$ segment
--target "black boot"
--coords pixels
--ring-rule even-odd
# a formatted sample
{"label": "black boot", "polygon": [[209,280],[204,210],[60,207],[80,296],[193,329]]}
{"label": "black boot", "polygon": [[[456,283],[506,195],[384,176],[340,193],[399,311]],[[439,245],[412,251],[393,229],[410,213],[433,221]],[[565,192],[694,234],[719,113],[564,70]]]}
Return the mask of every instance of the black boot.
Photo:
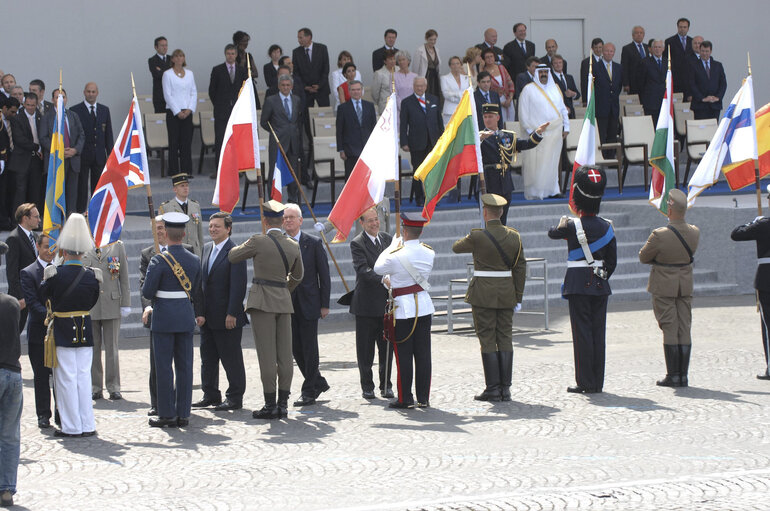
{"label": "black boot", "polygon": [[256,410],[252,413],[252,417],[256,419],[273,419],[278,418],[278,411],[276,405],[276,393],[265,393],[264,396],[265,400],[265,404],[262,409]]}
{"label": "black boot", "polygon": [[680,387],[688,387],[688,373],[691,350],[691,345],[678,345],[679,351],[679,357]]}
{"label": "black boot", "polygon": [[489,353],[482,353],[482,361],[485,378],[486,388],[480,395],[476,395],[474,399],[481,401],[491,401],[496,402],[501,401],[500,369],[499,352],[493,352]]}
{"label": "black boot", "polygon": [[499,357],[501,381],[501,387],[502,401],[511,401],[511,396],[510,389],[512,382],[512,375],[513,351],[499,351]]}
{"label": "black boot", "polygon": [[291,391],[285,390],[280,390],[280,388],[278,392],[277,413],[277,418],[288,418],[288,399]]}
{"label": "black boot", "polygon": [[670,345],[664,344],[664,353],[667,370],[667,374],[665,378],[656,382],[657,386],[676,387],[682,386],[679,372],[679,345]]}

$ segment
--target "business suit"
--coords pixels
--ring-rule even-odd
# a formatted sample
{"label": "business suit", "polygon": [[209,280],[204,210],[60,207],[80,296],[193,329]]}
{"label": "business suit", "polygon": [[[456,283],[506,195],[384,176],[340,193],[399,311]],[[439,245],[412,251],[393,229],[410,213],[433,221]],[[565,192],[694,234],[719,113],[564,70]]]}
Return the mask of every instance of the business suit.
{"label": "business suit", "polygon": [[633,41],[622,47],[621,56],[622,80],[622,84],[624,88],[628,87],[629,94],[640,94],[643,89],[643,85],[640,73],[642,62],[651,55],[647,44],[641,43],[642,52],[640,52],[638,45]]}
{"label": "business suit", "polygon": [[351,100],[339,105],[336,116],[336,136],[337,150],[345,152],[345,179],[349,177],[368,139],[375,127],[377,120],[374,104],[365,100],[360,100],[362,117],[360,123],[355,108],[355,100]]}
{"label": "business suit", "polygon": [[188,215],[190,219],[185,228],[185,235],[182,241],[192,246],[192,252],[201,258],[204,241],[203,234],[203,218],[200,204],[196,200],[188,198],[185,205],[180,204],[176,197],[162,203],[159,208],[159,214],[171,212],[179,212]]}
{"label": "business suit", "polygon": [[695,55],[692,46],[692,37],[686,35],[686,41],[683,47],[679,34],[675,34],[665,40],[663,59],[666,63],[668,60],[668,53],[670,47],[671,55],[672,79],[674,92],[683,92],[685,97],[689,97],[691,93],[688,81],[689,71],[689,56]]}
{"label": "business suit", "polygon": [[598,57],[592,52],[589,56],[581,61],[580,78],[580,92],[583,99],[583,106],[586,106],[588,90],[588,76],[591,65],[589,59],[593,58],[593,74],[595,79],[596,72],[596,68],[600,63],[602,57]]}
{"label": "business suit", "polygon": [[526,40],[525,45],[526,51],[522,50],[520,43],[516,38],[506,44],[503,49],[503,54],[505,58],[505,62],[504,62],[511,77],[515,77],[526,70],[526,62],[529,57],[535,57],[535,46],[533,42]]}
{"label": "business suit", "polygon": [[233,64],[234,72],[234,79],[231,81],[227,63],[223,63],[213,67],[211,72],[208,93],[213,105],[214,111],[215,135],[215,149],[217,162],[218,162],[226,128],[230,115],[234,106],[243,83],[248,77],[246,68]]}
{"label": "business suit", "polygon": [[39,111],[35,111],[35,122],[38,143],[35,142],[31,126],[25,110],[21,109],[16,116],[10,118],[12,137],[14,148],[7,163],[8,170],[15,174],[15,189],[11,211],[11,217],[21,203],[34,202],[42,214],[44,203],[44,195],[45,185],[43,181],[44,167],[40,134],[42,117]]}
{"label": "business suit", "polygon": [[[6,264],[6,273],[8,285],[8,293],[19,300],[24,299],[23,291],[21,286],[20,275],[21,270],[33,263],[37,259],[36,248],[33,243],[19,225],[11,231],[6,240],[8,247],[8,251],[5,256]],[[19,330],[22,331],[26,323],[28,310],[26,307],[21,312]]]}
{"label": "business suit", "polygon": [[[372,52],[372,65],[373,73],[384,67],[385,53],[389,48],[384,45],[382,47],[378,48]],[[396,47],[390,48],[395,52],[399,52]]]}
{"label": "business suit", "polygon": [[[416,95],[412,94],[404,99],[401,104],[400,121],[400,146],[408,146],[411,158],[412,169],[416,171],[425,158],[431,151],[441,135],[444,129],[438,98],[429,94],[425,94],[425,107],[424,111]],[[413,179],[412,186],[417,205],[423,205],[425,196],[422,184]]]}
{"label": "business suit", "polygon": [[[721,63],[710,57],[709,62],[710,71],[708,75],[705,66],[704,61],[700,59],[691,65],[691,77],[689,90],[692,97],[691,106],[695,119],[705,119],[710,118],[719,119],[720,112],[722,108],[722,100],[726,91],[727,84],[724,69]],[[708,103],[702,100],[708,96],[716,96],[720,101]]]}
{"label": "business suit", "polygon": [[533,77],[527,70],[516,75],[515,80],[515,88],[514,99],[518,101],[520,95],[525,86],[534,81]]}
{"label": "business suit", "polygon": [[[552,59],[549,55],[545,55],[539,59],[540,63],[543,64],[547,65],[548,67],[552,69],[553,68]],[[563,72],[566,73],[568,68],[568,65],[566,60],[562,59],[563,63]]]}
{"label": "business suit", "polygon": [[153,101],[154,113],[166,113],[166,104],[163,93],[162,82],[162,77],[164,72],[172,66],[169,54],[162,57],[157,54],[157,53],[148,59],[148,65],[153,81],[153,91],[152,95]]}
{"label": "business suit", "polygon": [[330,106],[330,93],[328,76],[329,74],[329,59],[327,47],[323,44],[319,43],[313,41],[311,47],[311,59],[308,60],[307,49],[301,46],[294,49],[292,53],[292,61],[294,65],[295,73],[299,75],[306,86],[319,85],[317,93],[306,93],[306,98],[307,106]]}
{"label": "business suit", "polygon": [[[552,71],[552,74],[554,81],[559,87],[562,93],[564,103],[570,113],[569,117],[575,119],[574,101],[580,100],[581,97],[573,77],[565,72],[559,73]],[[576,96],[572,97],[568,97],[564,94],[568,89],[576,93]]]}
{"label": "business suit", "polygon": [[[64,160],[65,180],[66,211],[67,215],[73,212],[85,212],[87,201],[83,204],[78,204],[78,196],[82,180],[88,178],[81,175],[81,157],[85,141],[83,129],[77,114],[65,109],[67,125],[62,129],[69,129],[69,147],[75,149],[75,155]],[[53,169],[48,169],[54,123],[57,115],[56,110],[52,109],[41,120],[39,133],[41,144],[43,148],[43,161],[45,168],[44,175]]]}
{"label": "business suit", "polygon": [[610,79],[605,62],[602,58],[598,65],[594,65],[595,107],[596,120],[601,142],[611,143],[616,141],[619,128],[619,95],[622,89],[622,70],[620,65],[615,62],[611,62],[612,75]]}
{"label": "business suit", "polygon": [[[95,104],[95,117],[90,114],[91,105],[82,102],[73,106],[71,110],[77,114],[81,122],[85,136],[85,141],[81,158],[81,172],[80,189],[78,197],[80,207],[86,208],[88,200],[93,193],[100,178],[109,154],[113,150],[114,141],[110,111],[108,107],[100,103]],[[87,185],[90,177],[90,187]]]}
{"label": "business suit", "polygon": [[[128,263],[125,246],[119,239],[116,243],[109,245],[98,251],[92,250],[86,253],[82,259],[84,265],[100,269],[103,275],[98,302],[91,310],[91,316],[94,341],[94,351],[91,371],[92,393],[102,395],[102,382],[111,395],[120,391],[119,343],[122,308],[130,308],[131,302]],[[102,344],[105,352],[105,361],[103,370],[101,356]]]}
{"label": "business suit", "polygon": [[321,316],[321,309],[329,309],[331,283],[327,256],[320,238],[300,231],[298,240],[303,266],[303,279],[291,294],[294,311],[292,315],[292,348],[294,359],[304,378],[301,391],[303,399],[313,400],[330,387],[320,372],[319,365],[318,332],[318,321]]}
{"label": "business suit", "polygon": [[[485,94],[489,97],[488,101],[483,91],[478,88],[474,91],[474,97],[477,115],[479,130],[486,130],[484,123],[482,109],[483,104],[490,103],[499,105],[502,112],[502,106],[499,94],[491,89]],[[504,124],[501,116],[499,116],[498,129],[504,129]]]}
{"label": "business suit", "polygon": [[373,267],[380,253],[390,245],[393,236],[385,232],[378,232],[377,237],[379,248],[373,243],[366,232],[362,231],[350,243],[352,260],[356,275],[355,289],[349,311],[355,315],[356,329],[356,353],[361,387],[364,392],[373,392],[374,386],[372,368],[376,345],[378,353],[379,390],[384,393],[391,388],[391,369],[393,354],[388,342],[383,339],[383,320],[388,294],[382,283],[382,276],[374,272]]}
{"label": "business suit", "polygon": [[[299,157],[303,154],[302,137],[302,131],[304,111],[300,96],[292,94],[290,98],[291,110],[289,117],[284,106],[284,96],[280,93],[265,98],[260,120],[261,126],[270,133],[271,126],[279,140],[292,168],[297,172],[299,168]],[[268,183],[272,183],[275,162],[279,151],[275,138],[271,136],[269,143],[269,152]],[[288,186],[289,201],[298,203],[299,185],[295,182]]]}
{"label": "business suit", "polygon": [[7,166],[11,151],[10,145],[12,140],[7,127],[10,123],[10,118],[6,119],[0,112],[0,167],[4,170],[0,174],[0,230],[10,230],[13,226],[11,209],[15,192],[15,184],[10,181],[8,177],[11,172],[6,172]]}
{"label": "business suit", "polygon": [[652,116],[654,125],[657,125],[657,121],[660,111],[661,104],[666,91],[666,80],[667,68],[661,57],[660,65],[653,55],[651,55],[640,62],[638,66],[638,75],[637,90],[646,115]]}

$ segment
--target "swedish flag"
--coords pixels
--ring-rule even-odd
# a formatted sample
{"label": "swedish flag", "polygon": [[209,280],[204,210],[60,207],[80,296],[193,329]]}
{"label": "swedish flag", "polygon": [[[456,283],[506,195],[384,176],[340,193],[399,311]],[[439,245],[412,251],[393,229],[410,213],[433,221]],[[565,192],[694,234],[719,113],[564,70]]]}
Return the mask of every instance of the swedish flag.
{"label": "swedish flag", "polygon": [[66,217],[65,190],[64,149],[64,125],[66,121],[63,115],[64,110],[63,103],[63,94],[59,94],[57,99],[56,114],[52,131],[46,190],[43,224],[43,231],[48,234],[51,240],[51,250],[55,245]]}

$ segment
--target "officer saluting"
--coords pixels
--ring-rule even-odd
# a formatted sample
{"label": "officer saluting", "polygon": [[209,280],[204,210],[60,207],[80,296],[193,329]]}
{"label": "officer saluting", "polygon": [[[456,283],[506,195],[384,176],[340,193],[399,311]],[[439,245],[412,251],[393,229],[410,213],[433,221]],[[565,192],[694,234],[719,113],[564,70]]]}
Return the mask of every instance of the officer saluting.
{"label": "officer saluting", "polygon": [[573,339],[577,385],[569,387],[566,391],[576,393],[598,393],[602,391],[604,379],[606,314],[608,297],[611,293],[608,280],[616,268],[616,242],[611,222],[597,216],[606,184],[606,176],[603,170],[581,165],[574,173],[573,198],[577,211],[577,218],[562,217],[558,226],[550,229],[547,235],[552,239],[562,239],[568,242],[568,258],[562,294],[568,300]]}
{"label": "officer saluting", "polygon": [[155,255],[150,261],[142,289],[143,297],[152,301],[151,331],[156,363],[157,381],[157,405],[158,417],[149,418],[149,425],[153,427],[182,427],[188,425],[191,407],[193,371],[193,332],[196,325],[201,326],[204,322],[202,309],[201,270],[199,258],[185,249],[182,244],[189,217],[183,213],[171,212],[163,215],[168,243],[168,250]]}
{"label": "officer saluting", "polygon": [[398,400],[390,403],[391,408],[412,408],[416,405],[412,394],[413,364],[414,358],[414,368],[415,390],[418,407],[429,407],[431,372],[431,326],[434,307],[428,292],[430,288],[428,281],[433,265],[435,255],[433,249],[418,240],[426,221],[419,212],[411,213],[401,212],[403,227],[403,244],[400,237],[394,237],[390,247],[379,255],[373,269],[375,273],[385,276],[384,283],[391,288],[395,309],[394,313],[395,327],[392,340],[398,367],[397,383]]}
{"label": "officer saluting", "polygon": [[483,104],[482,108],[484,125],[487,131],[480,132],[482,161],[487,192],[499,195],[506,201],[500,220],[504,226],[507,221],[507,216],[512,192],[514,188],[511,172],[511,165],[515,162],[516,152],[522,151],[536,147],[542,139],[542,134],[550,123],[543,123],[528,139],[517,139],[515,132],[497,129],[500,115],[500,108],[498,104]]}
{"label": "officer saluting", "polygon": [[193,251],[200,259],[204,245],[202,216],[200,204],[195,200],[189,198],[189,181],[194,176],[183,173],[179,173],[171,177],[175,194],[174,198],[164,202],[159,206],[159,213],[162,214],[170,212],[179,212],[188,216],[192,223],[186,227],[183,242],[193,246]]}
{"label": "officer saluting", "polygon": [[521,303],[525,284],[526,272],[526,262],[519,233],[514,229],[502,225],[500,217],[507,201],[497,194],[486,194],[481,197],[483,205],[483,215],[486,225],[486,229],[473,229],[469,235],[455,242],[451,250],[456,253],[473,253],[474,274],[467,291],[465,301],[471,304],[475,329],[480,342],[486,389],[474,399],[482,401],[511,401],[510,389],[512,377],[513,347],[512,342],[512,322],[514,307]]}

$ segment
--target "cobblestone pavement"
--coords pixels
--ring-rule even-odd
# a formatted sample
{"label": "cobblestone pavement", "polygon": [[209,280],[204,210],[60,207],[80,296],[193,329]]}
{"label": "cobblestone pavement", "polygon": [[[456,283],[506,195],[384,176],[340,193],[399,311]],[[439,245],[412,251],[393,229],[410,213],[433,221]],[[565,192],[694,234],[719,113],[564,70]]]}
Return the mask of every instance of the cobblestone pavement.
{"label": "cobblestone pavement", "polygon": [[[236,412],[194,411],[188,429],[160,430],[147,427],[147,339],[124,341],[121,356],[124,401],[95,403],[98,437],[59,440],[36,428],[31,372],[26,356],[22,357],[25,395],[17,503],[30,509],[130,510],[197,509],[383,509],[436,510],[568,509],[769,509],[770,496],[770,383],[754,379],[762,364],[759,319],[750,296],[695,299],[690,389],[657,388],[654,383],[664,372],[661,338],[648,303],[609,305],[606,392],[593,396],[567,394],[564,389],[574,381],[568,316],[560,309],[553,314],[551,331],[540,331],[537,317],[516,318],[513,402],[489,404],[472,400],[484,385],[477,341],[471,334],[434,334],[431,408],[400,412],[388,409],[383,398],[368,402],[361,398],[354,353],[354,334],[350,331],[326,333],[321,338],[322,371],[333,387],[314,408],[290,409],[289,420],[266,422],[251,419],[251,410],[262,405],[256,356],[249,332],[244,334],[248,386],[244,409]],[[292,399],[298,397],[301,375],[295,370]],[[194,400],[202,395],[196,386]]]}

